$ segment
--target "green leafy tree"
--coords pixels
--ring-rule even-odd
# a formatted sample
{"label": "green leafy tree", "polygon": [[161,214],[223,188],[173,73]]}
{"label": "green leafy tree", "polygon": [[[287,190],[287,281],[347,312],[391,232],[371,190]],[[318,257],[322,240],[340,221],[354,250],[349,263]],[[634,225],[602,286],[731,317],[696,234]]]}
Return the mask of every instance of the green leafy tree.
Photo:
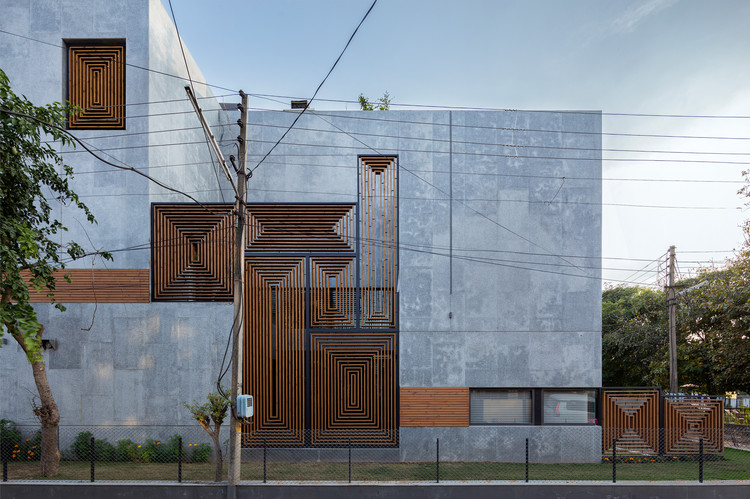
{"label": "green leafy tree", "polygon": [[215,392],[207,394],[207,403],[199,404],[194,401],[192,404],[184,403],[185,407],[189,410],[192,416],[211,437],[213,441],[216,457],[215,481],[222,481],[223,459],[220,440],[220,429],[226,417],[230,403],[229,392]]}
{"label": "green leafy tree", "polygon": [[378,99],[377,103],[373,103],[366,97],[361,93],[358,98],[361,110],[368,111],[378,110],[381,111],[389,110],[390,104],[392,100],[387,90],[382,97]]}
{"label": "green leafy tree", "polygon": [[[83,247],[74,242],[62,244],[60,234],[68,229],[53,214],[51,200],[76,207],[84,213],[89,222],[95,223],[94,216],[69,185],[73,172],[53,146],[53,142],[66,146],[75,145],[64,129],[66,113],[74,110],[59,103],[37,106],[12,91],[8,77],[0,69],[0,266],[0,319],[3,325],[0,335],[9,333],[21,347],[30,363],[40,402],[35,411],[42,424],[41,476],[53,476],[57,474],[60,456],[57,444],[57,428],[60,417],[48,380],[41,345],[44,329],[30,303],[30,292],[43,292],[53,302],[57,271],[66,267],[62,259],[66,255],[74,259],[84,255]],[[56,303],[57,309],[64,310],[62,304]]]}

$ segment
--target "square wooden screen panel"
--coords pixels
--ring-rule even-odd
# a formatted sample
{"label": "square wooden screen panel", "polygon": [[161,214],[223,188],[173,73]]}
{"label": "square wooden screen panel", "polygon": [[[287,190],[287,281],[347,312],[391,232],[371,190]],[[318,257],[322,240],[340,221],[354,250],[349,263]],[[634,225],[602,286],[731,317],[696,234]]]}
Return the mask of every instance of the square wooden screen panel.
{"label": "square wooden screen panel", "polygon": [[601,406],[603,438],[602,445],[604,453],[611,452],[613,439],[617,439],[617,447],[632,452],[651,454],[659,454],[659,400],[660,394],[658,390],[604,390],[601,397]]}
{"label": "square wooden screen panel", "polygon": [[184,301],[204,300],[209,301],[231,300],[233,296],[233,243],[235,236],[235,218],[230,205],[210,205],[206,208],[196,205],[153,205],[153,236],[152,245],[153,267],[153,300]]}
{"label": "square wooden screen panel", "polygon": [[248,230],[247,251],[269,251],[276,252],[283,251],[306,252],[354,252],[356,247],[356,209],[354,204],[249,204],[248,209]]}
{"label": "square wooden screen panel", "polygon": [[665,398],[664,403],[664,417],[665,447],[664,452],[669,455],[689,454],[693,455],[698,454],[700,439],[703,438],[704,452],[710,454],[723,454],[724,428],[724,409],[723,400],[702,398],[677,398],[673,399]]}
{"label": "square wooden screen panel", "polygon": [[310,333],[311,369],[311,445],[332,446],[359,445],[394,446],[398,444],[396,333],[314,333]]}
{"label": "square wooden screen panel", "polygon": [[71,112],[69,119],[69,129],[125,129],[125,44],[113,45],[86,45],[70,44],[68,48],[68,100],[71,105],[81,108],[81,112]]}
{"label": "square wooden screen panel", "polygon": [[314,328],[352,328],[356,326],[356,260],[352,258],[333,258],[315,257],[310,259],[311,272],[310,279],[311,321],[310,325]]}
{"label": "square wooden screen panel", "polygon": [[254,417],[243,427],[243,444],[250,446],[270,445],[279,446],[299,446],[305,443],[304,417],[305,413],[305,354],[304,333],[305,315],[304,260],[300,258],[248,258],[246,262],[245,335],[243,378],[245,393],[253,394],[255,402]]}

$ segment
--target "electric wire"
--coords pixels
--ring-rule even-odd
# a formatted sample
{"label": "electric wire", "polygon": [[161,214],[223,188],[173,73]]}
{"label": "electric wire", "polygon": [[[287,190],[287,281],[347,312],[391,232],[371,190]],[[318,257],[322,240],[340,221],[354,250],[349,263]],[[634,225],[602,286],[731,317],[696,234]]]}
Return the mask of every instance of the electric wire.
{"label": "electric wire", "polygon": [[374,0],[372,4],[363,17],[351,35],[349,39],[332,66],[315,91],[305,107],[297,115],[291,124],[278,140],[269,150],[250,172],[252,174],[256,169],[260,167],[263,162],[283,140],[287,134],[291,131],[296,123],[309,107],[316,97],[318,93],[343,56],[360,27],[368,16],[378,1]]}

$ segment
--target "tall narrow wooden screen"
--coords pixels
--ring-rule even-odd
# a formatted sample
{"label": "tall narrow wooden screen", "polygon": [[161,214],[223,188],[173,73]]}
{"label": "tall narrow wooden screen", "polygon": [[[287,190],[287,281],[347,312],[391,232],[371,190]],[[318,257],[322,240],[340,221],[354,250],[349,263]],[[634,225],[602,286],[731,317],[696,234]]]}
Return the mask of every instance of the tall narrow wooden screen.
{"label": "tall narrow wooden screen", "polygon": [[617,439],[617,448],[640,453],[655,454],[659,453],[659,390],[606,390],[602,392],[601,405],[603,440],[603,453],[611,452],[613,439]]}
{"label": "tall narrow wooden screen", "polygon": [[83,111],[71,113],[69,117],[69,129],[125,129],[125,45],[72,45],[68,46],[68,99],[71,105],[80,107]]}
{"label": "tall narrow wooden screen", "polygon": [[152,244],[153,266],[153,300],[185,301],[190,300],[231,300],[233,295],[232,269],[234,259],[232,249],[234,238],[235,217],[231,212],[231,205],[210,205],[210,213],[206,208],[194,205],[153,205],[153,239]]}
{"label": "tall narrow wooden screen", "polygon": [[255,395],[255,415],[245,429],[243,441],[244,445],[282,445],[287,446],[302,445],[305,440],[305,387],[304,325],[305,321],[304,259],[262,258],[247,258],[246,263],[245,336],[243,384],[246,392]]}
{"label": "tall narrow wooden screen", "polygon": [[704,452],[711,454],[723,454],[724,426],[724,413],[723,400],[703,398],[678,398],[672,399],[666,398],[664,402],[665,453],[670,455],[681,454],[697,454],[699,450],[699,442],[702,437],[704,444]]}
{"label": "tall narrow wooden screen", "polygon": [[390,446],[398,444],[396,389],[397,384],[396,333],[311,333],[311,387],[312,413],[311,444],[316,445],[347,445],[351,438],[351,445],[377,445]]}
{"label": "tall narrow wooden screen", "polygon": [[310,291],[311,309],[311,328],[352,328],[356,326],[356,270],[354,258],[329,258],[317,257],[311,259]]}
{"label": "tall narrow wooden screen", "polygon": [[397,165],[395,157],[361,157],[359,166],[360,230],[361,326],[376,328],[396,328],[396,296],[398,228],[397,223]]}
{"label": "tall narrow wooden screen", "polygon": [[283,204],[279,205],[263,204],[249,204],[248,209],[248,232],[247,251],[342,252],[355,252],[356,224],[355,206],[351,204]]}

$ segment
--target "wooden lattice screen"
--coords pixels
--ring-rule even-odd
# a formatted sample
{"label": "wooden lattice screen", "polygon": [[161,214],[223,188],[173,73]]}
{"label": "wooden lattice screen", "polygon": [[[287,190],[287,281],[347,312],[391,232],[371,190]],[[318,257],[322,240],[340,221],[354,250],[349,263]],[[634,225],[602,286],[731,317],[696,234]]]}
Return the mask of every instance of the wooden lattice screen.
{"label": "wooden lattice screen", "polygon": [[699,398],[664,398],[664,417],[665,447],[664,452],[669,455],[692,454],[698,454],[700,439],[703,439],[704,452],[710,454],[719,454],[723,453],[724,427],[724,413],[723,400],[719,399]]}
{"label": "wooden lattice screen", "polygon": [[247,251],[342,252],[354,252],[356,239],[356,213],[354,205],[350,204],[249,204],[248,209],[248,236]]}
{"label": "wooden lattice screen", "polygon": [[310,288],[311,328],[352,328],[356,326],[356,261],[352,258],[333,258],[313,257],[310,262]]}
{"label": "wooden lattice screen", "polygon": [[246,317],[245,354],[243,381],[245,392],[253,394],[258,401],[254,416],[244,430],[244,445],[280,445],[291,446],[304,444],[305,440],[305,358],[304,325],[305,319],[304,260],[300,258],[248,258],[246,264],[246,281],[247,292],[245,302]]}
{"label": "wooden lattice screen", "polygon": [[617,439],[617,449],[626,449],[630,451],[651,454],[659,453],[659,404],[660,392],[656,390],[603,390],[601,395],[602,435],[602,447],[604,453],[612,452],[613,439]]}
{"label": "wooden lattice screen", "polygon": [[211,205],[207,207],[184,205],[153,205],[153,235],[152,239],[153,275],[153,300],[185,301],[190,300],[231,300],[233,295],[232,273],[234,260],[232,247],[235,236],[235,218],[229,205]]}
{"label": "wooden lattice screen", "polygon": [[395,288],[397,276],[398,215],[397,210],[397,178],[396,157],[360,157],[359,191],[360,209],[360,258],[362,327],[385,328],[396,328],[396,297]]}
{"label": "wooden lattice screen", "polygon": [[83,111],[70,113],[68,126],[73,129],[125,129],[125,44],[97,45],[69,44],[68,49],[68,99],[71,105],[80,107]]}
{"label": "wooden lattice screen", "polygon": [[344,445],[351,439],[351,445],[394,445],[398,443],[396,391],[397,384],[396,333],[311,333],[311,401],[312,405],[311,440],[312,445]]}

